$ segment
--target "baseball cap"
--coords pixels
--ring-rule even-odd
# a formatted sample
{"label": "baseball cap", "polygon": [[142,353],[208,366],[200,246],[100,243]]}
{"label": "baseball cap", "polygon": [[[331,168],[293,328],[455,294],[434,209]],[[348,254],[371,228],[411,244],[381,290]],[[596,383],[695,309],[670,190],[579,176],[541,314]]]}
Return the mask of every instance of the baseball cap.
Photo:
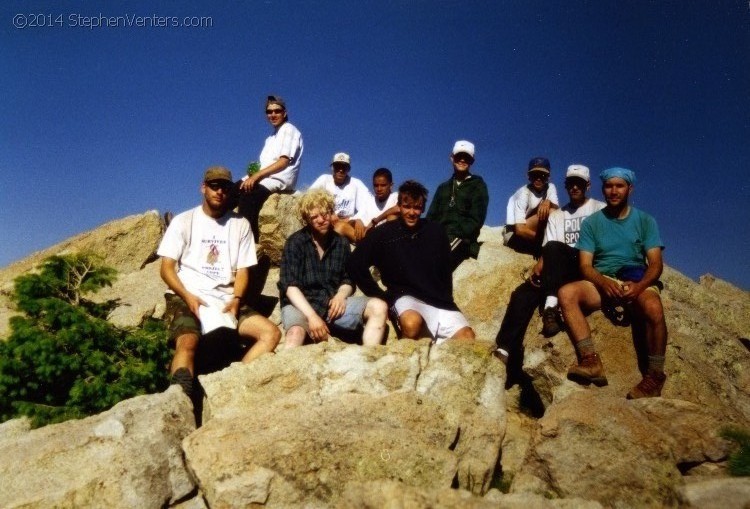
{"label": "baseball cap", "polygon": [[208,182],[218,180],[225,180],[231,182],[233,182],[231,171],[224,167],[220,166],[212,166],[207,169],[204,175],[204,182]]}
{"label": "baseball cap", "polygon": [[459,153],[465,153],[469,155],[473,158],[475,153],[475,148],[474,144],[468,141],[464,140],[458,140],[454,145],[452,152],[453,156]]}
{"label": "baseball cap", "polygon": [[351,166],[350,161],[350,157],[347,153],[341,152],[334,154],[331,164],[332,166],[334,163],[338,163],[345,164]]}
{"label": "baseball cap", "polygon": [[272,95],[268,95],[267,97],[266,104],[266,108],[271,104],[275,104],[280,105],[282,109],[286,110],[285,101],[279,96]]}
{"label": "baseball cap", "polygon": [[545,172],[549,174],[550,172],[550,163],[548,159],[543,157],[535,157],[530,160],[528,166],[528,172],[535,171],[540,171]]}
{"label": "baseball cap", "polygon": [[574,164],[567,167],[566,178],[576,177],[583,179],[588,182],[590,182],[590,172],[587,166],[576,164]]}

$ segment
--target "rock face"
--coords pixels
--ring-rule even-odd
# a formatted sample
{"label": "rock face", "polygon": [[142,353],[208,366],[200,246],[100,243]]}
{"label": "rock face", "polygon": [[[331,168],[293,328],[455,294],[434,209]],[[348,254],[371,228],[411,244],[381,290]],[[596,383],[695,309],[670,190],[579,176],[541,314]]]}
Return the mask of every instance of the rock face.
{"label": "rock face", "polygon": [[405,341],[386,346],[367,348],[332,342],[283,352],[257,365],[235,365],[221,372],[200,378],[206,392],[204,425],[184,442],[187,460],[201,486],[211,507],[244,507],[253,503],[279,507],[298,506],[329,507],[351,482],[390,480],[428,489],[450,488],[452,483],[480,495],[488,491],[504,432],[505,412],[502,365],[489,355],[491,345],[458,343],[432,349],[428,341]]}
{"label": "rock face", "polygon": [[[610,386],[584,388],[566,380],[567,367],[574,361],[574,351],[565,334],[543,339],[539,317],[533,317],[525,338],[525,369],[531,384],[503,391],[504,367],[488,355],[511,293],[533,261],[502,246],[497,228],[483,228],[479,258],[465,261],[454,274],[454,296],[482,341],[471,345],[450,343],[434,349],[426,342],[390,340],[388,346],[365,348],[330,342],[264,356],[247,366],[237,364],[201,379],[206,391],[202,428],[192,431],[188,401],[174,390],[125,402],[99,416],[30,431],[25,419],[0,424],[0,450],[6,460],[0,470],[0,497],[3,507],[164,507],[199,508],[264,506],[273,507],[749,507],[749,480],[728,478],[726,461],[730,445],[716,437],[723,424],[750,426],[750,328],[750,294],[707,275],[698,284],[667,267],[662,278],[669,337],[663,398],[627,402],[623,396],[640,378],[631,330],[614,326],[598,311],[589,317],[594,340],[606,368]],[[109,319],[121,326],[137,326],[145,317],[162,317],[164,304],[155,251],[163,228],[156,211],[110,223],[0,270],[0,337],[5,336],[12,308],[6,299],[14,278],[52,254],[88,249],[100,253],[121,272],[118,281],[97,298],[120,298],[121,305]],[[261,213],[259,252],[272,261],[263,295],[276,297],[277,264],[285,238],[301,226],[294,215],[294,195],[272,195]],[[278,304],[269,315],[278,324]],[[102,492],[91,499],[94,487]]]}
{"label": "rock face", "polygon": [[120,403],[107,412],[78,421],[70,421],[25,432],[15,427],[0,429],[0,499],[4,508],[93,507],[130,508],[162,507],[186,497],[194,491],[195,485],[184,464],[181,441],[196,428],[190,401],[176,386],[162,394],[138,397]]}

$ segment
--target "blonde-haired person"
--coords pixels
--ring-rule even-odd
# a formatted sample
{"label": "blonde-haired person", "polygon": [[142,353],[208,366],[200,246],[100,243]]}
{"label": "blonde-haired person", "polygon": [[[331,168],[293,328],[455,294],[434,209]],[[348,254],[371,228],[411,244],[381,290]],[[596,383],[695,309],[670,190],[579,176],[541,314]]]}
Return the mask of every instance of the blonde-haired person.
{"label": "blonde-haired person", "polygon": [[332,227],[331,218],[334,213],[334,197],[324,189],[311,189],[302,196],[298,203],[297,211],[305,226],[290,236],[285,243],[280,264],[280,275],[278,285],[281,303],[282,324],[286,332],[285,341],[286,349],[302,345],[308,337],[315,342],[325,341],[331,335],[347,339],[362,328],[361,344],[368,346],[380,344],[386,333],[387,305],[382,299],[359,296],[353,296],[354,286],[346,270],[346,266],[351,250],[349,241],[335,232]]}

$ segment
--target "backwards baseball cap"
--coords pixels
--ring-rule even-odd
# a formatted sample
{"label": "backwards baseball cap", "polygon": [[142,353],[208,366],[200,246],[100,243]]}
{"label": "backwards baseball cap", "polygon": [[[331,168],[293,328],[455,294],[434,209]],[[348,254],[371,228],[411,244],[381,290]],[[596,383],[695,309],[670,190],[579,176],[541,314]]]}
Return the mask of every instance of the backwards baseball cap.
{"label": "backwards baseball cap", "polygon": [[278,105],[285,110],[286,110],[285,102],[280,96],[268,95],[267,97],[266,104],[266,108],[271,104],[276,104]]}
{"label": "backwards baseball cap", "polygon": [[204,182],[207,182],[219,180],[225,180],[231,182],[233,182],[231,171],[224,167],[220,166],[212,166],[207,169],[204,175]]}
{"label": "backwards baseball cap", "polygon": [[632,170],[620,167],[614,167],[603,170],[599,176],[603,183],[612,178],[621,178],[627,182],[630,185],[634,184],[636,179],[635,173]]}
{"label": "backwards baseball cap", "polygon": [[336,153],[333,157],[333,161],[332,159],[331,164],[332,165],[336,163],[347,164],[345,165],[351,166],[350,161],[350,157],[347,153],[341,152],[340,153]]}
{"label": "backwards baseball cap", "polygon": [[580,178],[590,183],[590,172],[587,166],[576,164],[574,164],[567,167],[566,178],[570,178],[575,177]]}
{"label": "backwards baseball cap", "polygon": [[452,155],[455,155],[459,153],[465,153],[469,155],[473,158],[475,153],[475,148],[474,144],[468,141],[464,140],[460,140],[455,143],[452,151]]}
{"label": "backwards baseball cap", "polygon": [[550,163],[548,159],[543,157],[535,157],[530,160],[528,166],[528,172],[535,171],[539,171],[543,172],[550,173]]}

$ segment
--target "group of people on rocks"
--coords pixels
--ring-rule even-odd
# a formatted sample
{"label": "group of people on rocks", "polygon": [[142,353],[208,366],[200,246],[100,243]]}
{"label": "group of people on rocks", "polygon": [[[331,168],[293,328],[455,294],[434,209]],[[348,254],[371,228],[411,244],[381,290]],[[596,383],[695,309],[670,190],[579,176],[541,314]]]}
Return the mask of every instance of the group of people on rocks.
{"label": "group of people on rocks", "polygon": [[[485,219],[490,195],[483,179],[470,171],[476,153],[473,143],[460,139],[451,150],[452,177],[438,186],[426,214],[428,191],[421,183],[408,179],[393,192],[393,176],[386,167],[375,170],[372,195],[363,182],[351,176],[351,156],[342,152],[333,155],[330,174],[321,175],[296,202],[303,227],[285,240],[278,284],[285,349],[325,340],[331,335],[371,346],[383,343],[390,318],[400,338],[430,337],[436,344],[449,340],[473,341],[476,334],[453,298],[453,272],[466,258],[479,256],[479,233]],[[649,357],[641,382],[628,392],[627,398],[659,396],[665,381],[664,366],[667,332],[660,296],[663,246],[654,218],[628,204],[635,180],[634,171],[613,167],[600,172],[605,203],[586,196],[591,186],[589,167],[577,164],[568,166],[564,183],[570,202],[560,208],[556,187],[549,181],[551,169],[548,159],[536,156],[528,164],[528,182],[509,198],[503,244],[537,259],[527,279],[513,291],[496,340],[495,356],[507,365],[509,383],[521,375],[524,334],[536,309],[542,309],[543,334],[548,337],[566,329],[577,353],[577,362],[569,369],[568,378],[582,384],[607,385],[605,371],[594,345],[586,316],[598,308],[619,324],[632,324],[634,334],[646,340]],[[166,296],[169,339],[175,350],[170,372],[174,381],[191,393],[195,372],[195,358],[201,336],[216,324],[214,314],[227,315],[240,340],[251,343],[242,360],[248,362],[277,348],[282,336],[278,327],[251,307],[246,296],[252,267],[257,264],[258,218],[261,207],[273,192],[294,192],[303,152],[303,136],[289,121],[285,102],[279,96],[268,96],[265,113],[273,129],[260,154],[260,170],[235,182],[229,169],[217,166],[206,169],[201,186],[202,204],[171,219],[157,253],[162,259],[161,276],[169,288]],[[372,266],[379,275],[382,286],[373,278]],[[353,295],[357,287],[364,295]]]}

